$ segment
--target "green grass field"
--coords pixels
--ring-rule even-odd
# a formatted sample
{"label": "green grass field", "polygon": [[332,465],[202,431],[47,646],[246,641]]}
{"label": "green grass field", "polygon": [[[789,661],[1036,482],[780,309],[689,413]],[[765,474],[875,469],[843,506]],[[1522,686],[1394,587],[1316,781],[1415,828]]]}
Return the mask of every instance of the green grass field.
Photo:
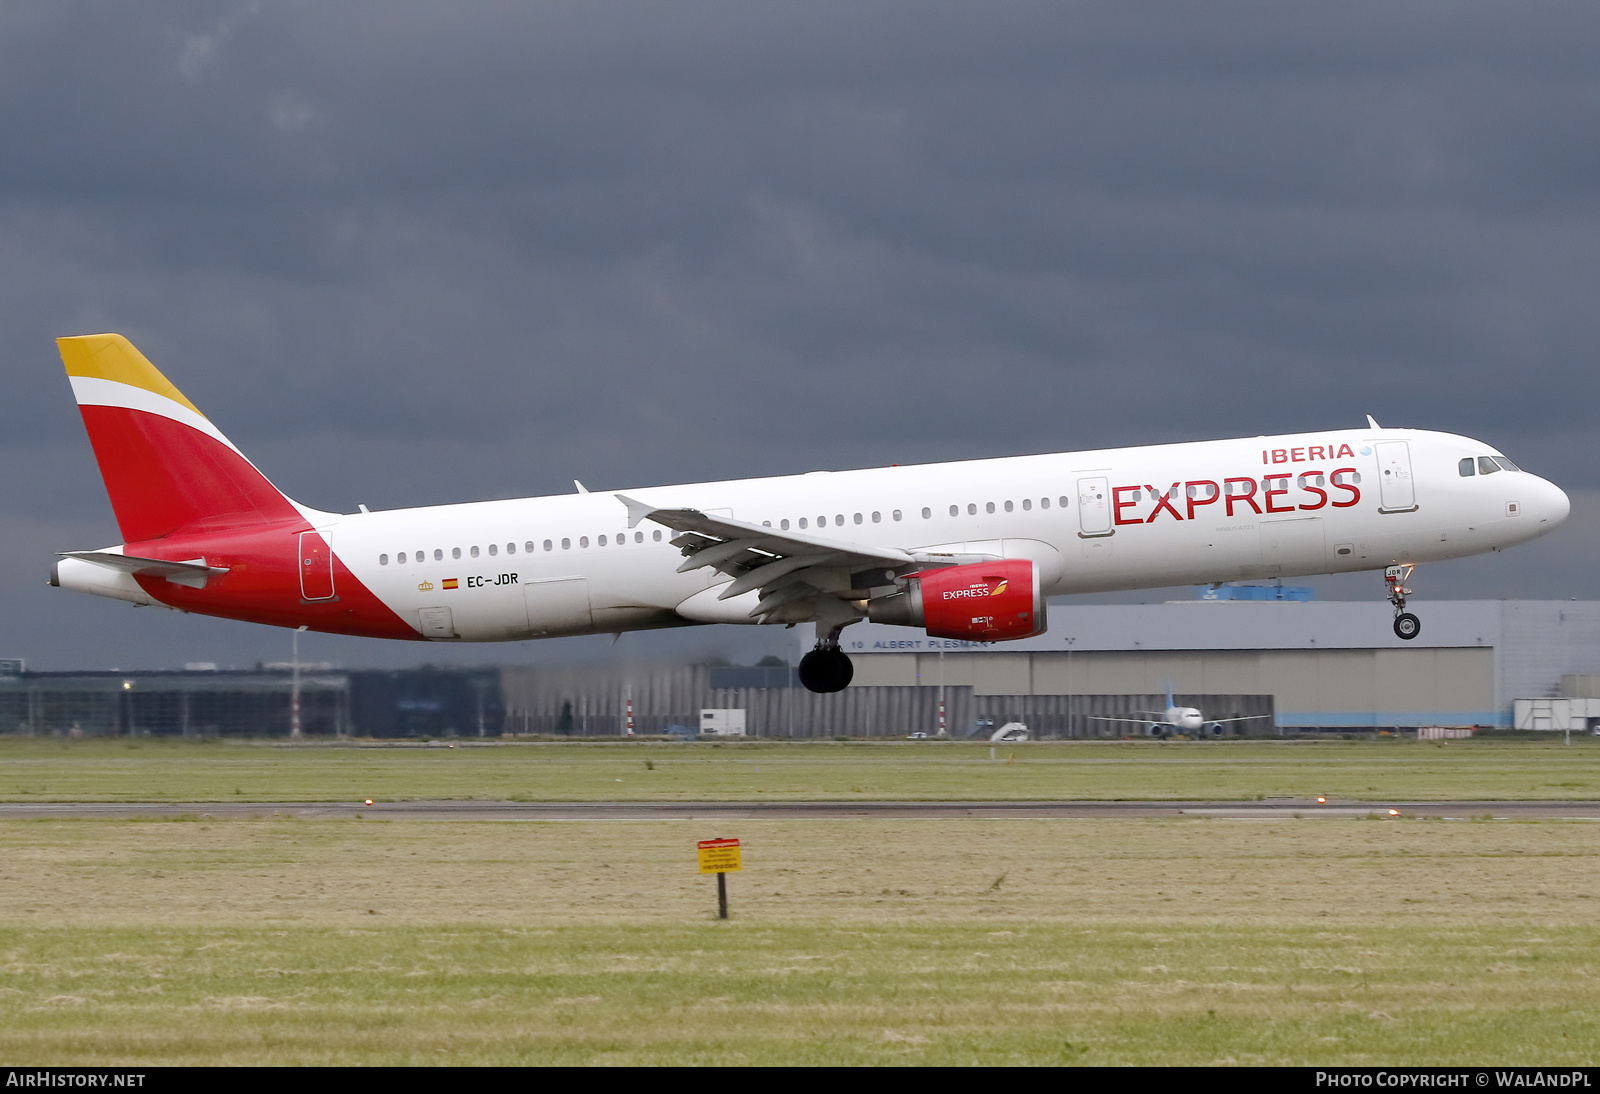
{"label": "green grass field", "polygon": [[667,744],[636,742],[553,744],[459,742],[457,746],[285,745],[247,742],[0,740],[0,801],[331,801],[449,799],[544,801],[645,800],[1232,800],[1323,795],[1351,800],[1600,799],[1600,743],[1583,737],[1566,746],[1555,741],[1304,741],[1039,743],[999,747],[991,761],[989,745],[948,742]]}
{"label": "green grass field", "polygon": [[[852,817],[568,821],[208,819],[200,808],[178,820],[0,820],[0,1057],[13,1064],[472,1063],[1592,1064],[1600,1027],[1600,826],[1586,822],[1329,818],[927,819]],[[1211,798],[1310,792],[1304,780],[1342,779],[1348,797],[1371,785],[1405,798],[1585,797],[1599,751],[1480,742],[1016,748],[1016,764],[989,763],[986,746],[560,746],[387,750],[100,742],[3,742],[0,775],[7,799],[195,800],[200,782],[227,772],[228,799],[354,799],[346,784],[387,774],[392,797],[759,798],[756,765],[791,797],[927,797],[1066,796],[1039,788],[1078,786],[1080,796]],[[730,878],[732,921],[715,921],[715,881],[695,872],[694,841],[724,834],[743,839],[746,868]]]}

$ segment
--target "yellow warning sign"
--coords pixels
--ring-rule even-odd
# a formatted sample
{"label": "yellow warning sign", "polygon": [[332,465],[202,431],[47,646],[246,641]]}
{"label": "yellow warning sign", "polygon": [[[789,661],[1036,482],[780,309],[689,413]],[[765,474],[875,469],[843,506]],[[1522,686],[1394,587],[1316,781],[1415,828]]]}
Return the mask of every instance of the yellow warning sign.
{"label": "yellow warning sign", "polygon": [[741,872],[741,853],[739,839],[725,839],[702,840],[697,843],[699,861],[699,872],[703,874],[734,872]]}

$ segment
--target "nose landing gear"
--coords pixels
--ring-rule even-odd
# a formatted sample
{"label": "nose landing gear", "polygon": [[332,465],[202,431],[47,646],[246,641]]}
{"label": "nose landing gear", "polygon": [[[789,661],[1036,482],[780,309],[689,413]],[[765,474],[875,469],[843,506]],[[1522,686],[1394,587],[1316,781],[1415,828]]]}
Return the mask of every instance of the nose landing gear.
{"label": "nose landing gear", "polygon": [[1408,641],[1414,639],[1421,633],[1421,623],[1417,616],[1405,611],[1408,597],[1412,591],[1403,584],[1409,579],[1414,567],[1409,565],[1389,566],[1385,571],[1385,581],[1389,589],[1388,598],[1395,610],[1393,627],[1395,635],[1400,639]]}

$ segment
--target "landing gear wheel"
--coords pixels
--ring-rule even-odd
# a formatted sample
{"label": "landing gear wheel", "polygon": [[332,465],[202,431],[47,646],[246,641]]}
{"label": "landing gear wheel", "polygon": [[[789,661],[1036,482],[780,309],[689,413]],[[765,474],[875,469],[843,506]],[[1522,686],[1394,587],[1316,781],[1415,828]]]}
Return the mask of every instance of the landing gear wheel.
{"label": "landing gear wheel", "polygon": [[798,667],[798,674],[803,687],[817,693],[833,693],[844,690],[853,678],[853,663],[838,647],[814,649],[802,657]]}
{"label": "landing gear wheel", "polygon": [[1389,591],[1388,598],[1395,611],[1393,629],[1396,636],[1402,640],[1409,641],[1416,638],[1420,634],[1421,628],[1420,620],[1413,614],[1406,612],[1407,598],[1412,591],[1403,584],[1410,576],[1415,567],[1405,564],[1388,566],[1385,571],[1385,581]]}

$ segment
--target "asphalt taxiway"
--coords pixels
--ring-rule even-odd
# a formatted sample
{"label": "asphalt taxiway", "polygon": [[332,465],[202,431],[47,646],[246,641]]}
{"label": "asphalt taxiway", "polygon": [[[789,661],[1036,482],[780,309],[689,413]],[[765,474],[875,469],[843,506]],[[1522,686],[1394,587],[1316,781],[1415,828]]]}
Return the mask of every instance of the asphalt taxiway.
{"label": "asphalt taxiway", "polygon": [[1600,801],[1445,801],[1419,802],[1270,799],[1254,801],[1020,801],[998,802],[946,801],[856,801],[536,802],[429,800],[366,803],[222,802],[157,803],[54,802],[0,804],[0,819],[159,819],[193,816],[221,819],[277,816],[307,819],[369,818],[390,820],[561,821],[793,818],[811,816],[838,818],[1112,819],[1201,817],[1236,820],[1271,820],[1403,816],[1466,820],[1600,820]]}

